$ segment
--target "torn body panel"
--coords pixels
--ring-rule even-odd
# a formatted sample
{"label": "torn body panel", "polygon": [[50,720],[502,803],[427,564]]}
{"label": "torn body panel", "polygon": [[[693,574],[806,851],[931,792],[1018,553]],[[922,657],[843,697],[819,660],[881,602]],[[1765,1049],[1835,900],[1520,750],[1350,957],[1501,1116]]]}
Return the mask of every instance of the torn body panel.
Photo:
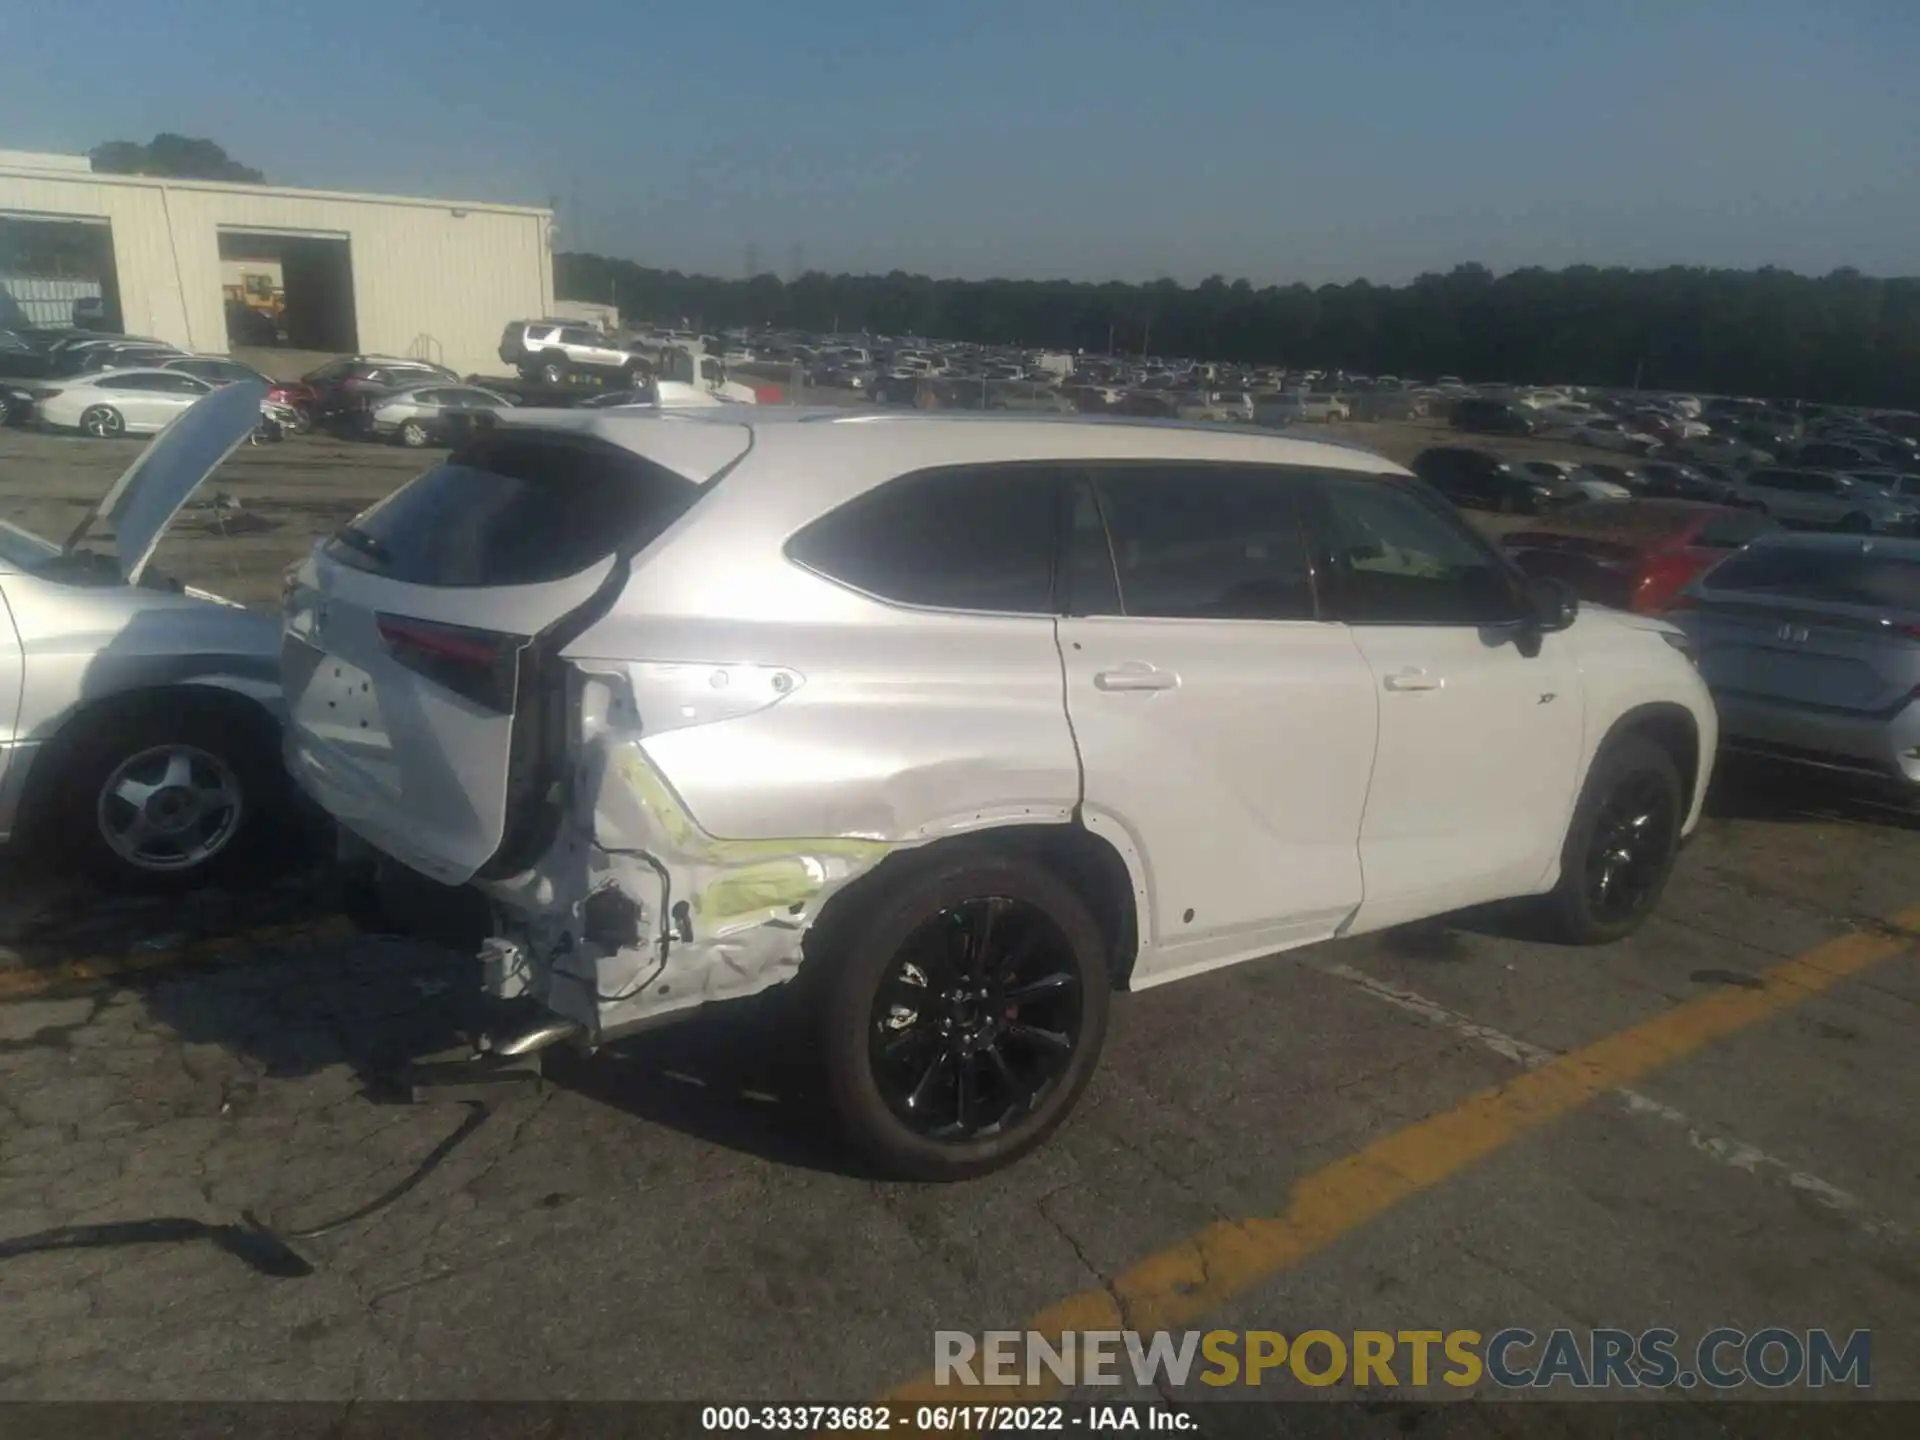
{"label": "torn body panel", "polygon": [[[957,744],[952,697],[893,705],[852,725],[842,678],[814,687],[798,669],[763,664],[582,659],[566,662],[570,738],[557,831],[541,859],[523,873],[480,882],[495,903],[500,943],[487,956],[488,989],[505,998],[525,996],[582,1025],[597,1043],[710,1001],[745,997],[796,975],[805,935],[834,896],[896,851],[999,825],[1070,822],[1078,796],[1077,769],[1057,694],[1011,704],[1001,690],[975,693],[969,734]],[[715,834],[708,812],[720,817],[734,839]]]}
{"label": "torn body panel", "polygon": [[683,669],[711,688],[710,676],[726,676],[736,711],[758,692],[769,705],[799,682],[791,673],[752,666],[635,666],[574,673],[578,727],[563,829],[546,856],[528,872],[483,886],[498,904],[506,946],[495,948],[488,987],[504,998],[528,996],[581,1025],[596,1043],[709,1001],[743,997],[791,978],[799,966],[803,936],[825,901],[896,848],[884,839],[846,836],[724,840],[703,830],[641,745],[635,688],[673,687]]}

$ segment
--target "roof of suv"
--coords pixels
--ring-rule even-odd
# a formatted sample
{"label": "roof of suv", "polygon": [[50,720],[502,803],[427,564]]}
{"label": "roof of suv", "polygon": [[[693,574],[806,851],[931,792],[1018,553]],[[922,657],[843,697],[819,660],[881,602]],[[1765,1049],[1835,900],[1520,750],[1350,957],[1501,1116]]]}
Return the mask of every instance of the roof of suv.
{"label": "roof of suv", "polygon": [[[1232,424],[1044,413],[907,412],[821,407],[768,407],[722,404],[685,410],[527,409],[500,418],[500,424],[584,433],[690,474],[696,468],[707,477],[747,450],[777,449],[784,455],[860,454],[881,460],[896,473],[948,464],[1062,460],[1163,460],[1306,466],[1374,474],[1408,475],[1406,468],[1370,451],[1332,440],[1296,438]],[[702,456],[717,456],[711,469],[699,463]]]}

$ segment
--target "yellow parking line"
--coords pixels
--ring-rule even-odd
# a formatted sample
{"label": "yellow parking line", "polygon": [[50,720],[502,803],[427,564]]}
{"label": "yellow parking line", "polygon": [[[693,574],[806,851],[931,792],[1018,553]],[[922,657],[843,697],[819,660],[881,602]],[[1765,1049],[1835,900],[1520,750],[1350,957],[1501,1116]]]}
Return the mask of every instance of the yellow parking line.
{"label": "yellow parking line", "polygon": [[217,963],[239,958],[265,946],[304,942],[317,944],[355,934],[354,927],[342,917],[334,917],[261,927],[225,935],[187,939],[177,946],[74,958],[43,967],[24,967],[0,971],[0,1001],[26,999],[64,988],[109,985],[136,974],[194,964]]}
{"label": "yellow parking line", "polygon": [[[1314,1255],[1388,1211],[1613,1089],[1633,1083],[1734,1033],[1776,1016],[1909,947],[1920,928],[1920,905],[1894,916],[1888,927],[1901,934],[1857,933],[1836,938],[1763,973],[1760,987],[1718,989],[1469,1097],[1453,1108],[1395,1132],[1303,1179],[1293,1187],[1285,1210],[1277,1215],[1216,1223],[1128,1268],[1105,1289],[1088,1289],[1048,1307],[1025,1322],[1025,1328],[1054,1338],[1066,1331],[1184,1329],[1214,1308]],[[883,1399],[900,1402],[964,1399],[968,1403],[1046,1400],[1060,1393],[1051,1378],[1038,1386],[940,1388],[930,1371],[888,1392]]]}

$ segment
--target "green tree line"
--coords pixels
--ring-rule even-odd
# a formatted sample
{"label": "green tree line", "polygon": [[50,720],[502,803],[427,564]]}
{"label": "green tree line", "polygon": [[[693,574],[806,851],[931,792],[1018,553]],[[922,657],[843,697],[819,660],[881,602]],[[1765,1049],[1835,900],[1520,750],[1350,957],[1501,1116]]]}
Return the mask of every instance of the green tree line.
{"label": "green tree line", "polygon": [[1472,263],[1394,287],[1371,284],[1265,286],[1215,276],[1191,288],[1166,279],[1143,285],[1062,281],[940,280],[905,273],[728,279],[661,270],[591,254],[556,255],[556,293],[563,297],[616,303],[625,317],[673,322],[684,318],[711,330],[741,325],[927,337],[1075,350],[1176,356],[1426,378],[1447,374],[1480,381],[1625,385],[1869,405],[1920,407],[1920,278],[1875,279],[1847,269],[1814,278],[1779,269],[1524,268],[1501,276]]}

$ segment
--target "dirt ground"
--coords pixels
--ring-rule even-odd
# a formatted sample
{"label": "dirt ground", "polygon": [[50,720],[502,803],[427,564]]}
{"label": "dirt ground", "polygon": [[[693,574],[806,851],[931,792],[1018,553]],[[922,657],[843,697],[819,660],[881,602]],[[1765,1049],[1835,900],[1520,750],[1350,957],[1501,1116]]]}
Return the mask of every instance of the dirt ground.
{"label": "dirt ground", "polygon": [[[237,451],[202,488],[166,534],[154,564],[176,578],[251,605],[278,606],[282,573],[321,537],[402,483],[438,454],[311,436]],[[0,430],[0,516],[44,536],[62,538],[140,452],[142,441],[96,441],[67,436]]]}

